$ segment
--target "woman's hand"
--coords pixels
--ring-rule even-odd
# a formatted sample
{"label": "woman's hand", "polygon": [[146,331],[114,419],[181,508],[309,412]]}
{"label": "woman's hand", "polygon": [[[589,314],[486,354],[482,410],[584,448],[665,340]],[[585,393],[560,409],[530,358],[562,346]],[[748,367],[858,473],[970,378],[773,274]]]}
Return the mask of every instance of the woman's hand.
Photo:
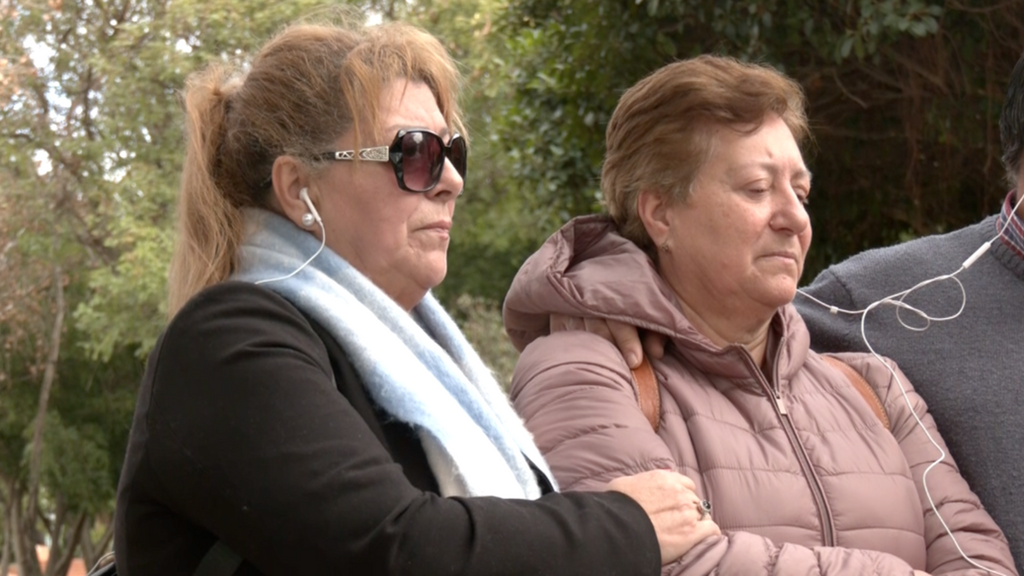
{"label": "woman's hand", "polygon": [[914,571],[914,576],[932,576],[928,573],[923,571],[917,570]]}
{"label": "woman's hand", "polygon": [[629,368],[639,367],[644,351],[650,359],[660,359],[664,354],[665,335],[647,331],[641,337],[636,326],[615,321],[593,318],[582,318],[558,314],[551,314],[549,321],[549,328],[551,333],[574,330],[584,330],[602,337],[614,343],[619,349]]}
{"label": "woman's hand", "polygon": [[707,537],[721,534],[720,527],[708,516],[701,520],[700,499],[694,491],[695,485],[691,479],[678,473],[662,470],[654,470],[631,476],[618,478],[608,483],[607,489],[621,492],[636,500],[649,516],[656,532],[664,564],[674,561]]}

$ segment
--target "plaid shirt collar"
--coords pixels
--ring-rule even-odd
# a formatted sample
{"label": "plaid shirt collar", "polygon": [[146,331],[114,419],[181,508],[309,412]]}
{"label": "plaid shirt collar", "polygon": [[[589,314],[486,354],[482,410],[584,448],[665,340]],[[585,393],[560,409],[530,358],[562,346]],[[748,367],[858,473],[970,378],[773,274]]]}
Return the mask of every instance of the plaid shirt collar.
{"label": "plaid shirt collar", "polygon": [[997,231],[1005,229],[1005,232],[1001,235],[1001,240],[1020,257],[1024,259],[1024,220],[1013,211],[1016,201],[1015,192],[1011,191],[1007,196],[1003,204],[1003,207],[997,220]]}

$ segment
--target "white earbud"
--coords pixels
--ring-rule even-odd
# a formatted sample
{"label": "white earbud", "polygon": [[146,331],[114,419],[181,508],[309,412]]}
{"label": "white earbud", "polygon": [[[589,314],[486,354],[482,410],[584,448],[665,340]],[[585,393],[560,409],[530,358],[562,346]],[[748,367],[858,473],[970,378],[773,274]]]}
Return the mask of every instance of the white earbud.
{"label": "white earbud", "polygon": [[[304,187],[300,191],[299,197],[306,205],[309,210],[313,220],[318,223],[322,224],[322,220],[315,207],[311,201],[308,194],[308,189]],[[304,214],[303,220],[303,224],[307,226],[311,226],[312,222],[307,223],[308,220]]]}
{"label": "white earbud", "polygon": [[311,227],[314,222],[320,224],[321,236],[321,242],[319,247],[313,255],[311,256],[296,269],[287,275],[273,278],[266,279],[255,282],[256,285],[286,280],[296,275],[312,262],[324,249],[326,242],[326,232],[322,221],[318,213],[309,197],[307,188],[303,187],[300,191],[300,197],[306,205],[310,212],[303,215],[301,219],[302,223],[305,227]]}

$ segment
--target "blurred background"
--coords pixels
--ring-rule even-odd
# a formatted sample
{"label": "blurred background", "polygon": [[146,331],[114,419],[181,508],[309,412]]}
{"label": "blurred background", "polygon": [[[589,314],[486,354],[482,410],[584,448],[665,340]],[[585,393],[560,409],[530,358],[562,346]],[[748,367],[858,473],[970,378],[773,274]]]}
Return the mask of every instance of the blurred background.
{"label": "blurred background", "polygon": [[[1008,188],[1001,163],[997,123],[1007,76],[1024,49],[1024,0],[383,0],[351,3],[373,20],[399,19],[414,22],[441,38],[460,63],[467,80],[463,99],[471,140],[470,172],[456,215],[447,281],[435,291],[503,382],[508,380],[516,357],[500,325],[500,306],[509,282],[523,260],[569,217],[600,210],[599,176],[605,126],[621,92],[667,62],[709,51],[772,64],[801,82],[808,96],[814,141],[804,153],[815,178],[810,208],[816,235],[802,282],[807,283],[824,267],[860,250],[961,227],[996,211]],[[210,61],[241,61],[287,22],[324,6],[320,0],[0,0],[0,524],[0,574],[61,575],[91,564],[110,547],[114,494],[144,361],[166,320],[165,287],[183,146],[179,92],[187,75]],[[36,546],[43,546],[49,561],[39,563]]]}

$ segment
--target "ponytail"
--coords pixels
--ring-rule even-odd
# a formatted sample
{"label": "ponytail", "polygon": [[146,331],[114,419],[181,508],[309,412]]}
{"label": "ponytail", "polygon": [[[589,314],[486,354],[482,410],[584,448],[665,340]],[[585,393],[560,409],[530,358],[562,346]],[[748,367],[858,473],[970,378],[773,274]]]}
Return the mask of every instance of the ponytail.
{"label": "ponytail", "polygon": [[186,147],[178,209],[178,235],[170,267],[168,313],[171,318],[196,293],[208,286],[227,279],[233,271],[236,253],[242,239],[242,220],[240,204],[232,202],[231,191],[219,189],[215,175],[225,134],[230,97],[239,84],[226,80],[227,72],[222,66],[212,66],[205,71],[189,78],[184,95],[186,119]]}

